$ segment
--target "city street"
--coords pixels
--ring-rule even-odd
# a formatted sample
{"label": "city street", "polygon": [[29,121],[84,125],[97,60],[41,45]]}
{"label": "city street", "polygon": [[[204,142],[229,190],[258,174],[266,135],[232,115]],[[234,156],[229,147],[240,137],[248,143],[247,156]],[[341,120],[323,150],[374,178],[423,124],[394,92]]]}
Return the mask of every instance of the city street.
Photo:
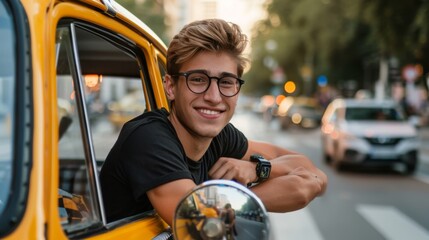
{"label": "city street", "polygon": [[235,126],[241,130],[251,139],[271,142],[289,149],[303,153],[312,159],[329,177],[329,184],[328,189],[324,196],[316,199],[305,208],[296,212],[286,213],[270,213],[273,239],[306,239],[317,240],[321,239],[332,240],[354,240],[369,239],[374,240],[383,239],[398,240],[409,239],[418,240],[429,239],[429,216],[426,211],[429,207],[429,150],[429,131],[425,129],[419,129],[421,142],[420,163],[418,170],[414,175],[408,176],[394,170],[372,169],[338,172],[323,162],[322,157],[319,128],[311,130],[294,128],[285,131],[281,131],[275,119],[267,124],[258,114],[248,112],[238,111],[232,121]]}

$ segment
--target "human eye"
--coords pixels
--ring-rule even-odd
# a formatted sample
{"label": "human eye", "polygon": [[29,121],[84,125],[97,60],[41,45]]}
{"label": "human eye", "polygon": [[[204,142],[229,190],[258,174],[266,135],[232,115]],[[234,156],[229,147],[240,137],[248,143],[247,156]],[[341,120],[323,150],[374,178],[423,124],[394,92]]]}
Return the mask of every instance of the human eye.
{"label": "human eye", "polygon": [[237,82],[237,79],[236,78],[227,76],[228,77],[222,77],[219,81],[219,86],[223,87],[224,88],[230,88],[235,86]]}
{"label": "human eye", "polygon": [[188,81],[193,84],[206,84],[208,82],[208,78],[205,74],[201,73],[191,73],[188,77]]}

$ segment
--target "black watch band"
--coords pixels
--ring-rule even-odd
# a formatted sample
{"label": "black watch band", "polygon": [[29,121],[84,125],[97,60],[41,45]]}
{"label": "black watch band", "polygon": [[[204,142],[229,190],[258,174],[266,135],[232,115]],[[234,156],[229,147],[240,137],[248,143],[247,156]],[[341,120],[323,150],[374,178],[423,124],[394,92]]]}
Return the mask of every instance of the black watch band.
{"label": "black watch band", "polygon": [[250,161],[255,162],[257,163],[256,168],[256,174],[258,178],[256,182],[257,183],[259,183],[269,178],[271,170],[271,165],[270,161],[266,160],[265,158],[260,155],[255,154],[250,156]]}

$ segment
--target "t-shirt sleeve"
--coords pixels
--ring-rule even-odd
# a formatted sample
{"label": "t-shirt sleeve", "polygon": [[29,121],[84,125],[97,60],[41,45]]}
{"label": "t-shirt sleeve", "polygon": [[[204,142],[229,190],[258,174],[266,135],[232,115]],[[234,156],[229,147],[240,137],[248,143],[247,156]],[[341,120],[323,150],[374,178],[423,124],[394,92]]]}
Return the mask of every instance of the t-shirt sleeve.
{"label": "t-shirt sleeve", "polygon": [[139,126],[136,130],[134,130],[123,144],[121,151],[123,155],[123,164],[125,171],[129,174],[128,178],[132,188],[134,197],[138,199],[145,195],[148,190],[169,182],[180,179],[192,179],[191,173],[188,169],[184,153],[182,148],[174,132],[168,126],[165,122],[159,121],[155,121],[151,123]]}

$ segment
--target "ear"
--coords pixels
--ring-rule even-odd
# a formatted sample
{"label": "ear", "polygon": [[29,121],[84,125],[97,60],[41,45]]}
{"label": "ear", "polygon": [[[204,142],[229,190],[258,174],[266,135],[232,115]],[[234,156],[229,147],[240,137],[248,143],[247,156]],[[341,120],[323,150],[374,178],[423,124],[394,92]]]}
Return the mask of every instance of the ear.
{"label": "ear", "polygon": [[169,101],[171,101],[175,99],[175,82],[173,78],[168,74],[167,73],[164,77],[164,82],[163,80],[164,88],[165,92],[167,97]]}

